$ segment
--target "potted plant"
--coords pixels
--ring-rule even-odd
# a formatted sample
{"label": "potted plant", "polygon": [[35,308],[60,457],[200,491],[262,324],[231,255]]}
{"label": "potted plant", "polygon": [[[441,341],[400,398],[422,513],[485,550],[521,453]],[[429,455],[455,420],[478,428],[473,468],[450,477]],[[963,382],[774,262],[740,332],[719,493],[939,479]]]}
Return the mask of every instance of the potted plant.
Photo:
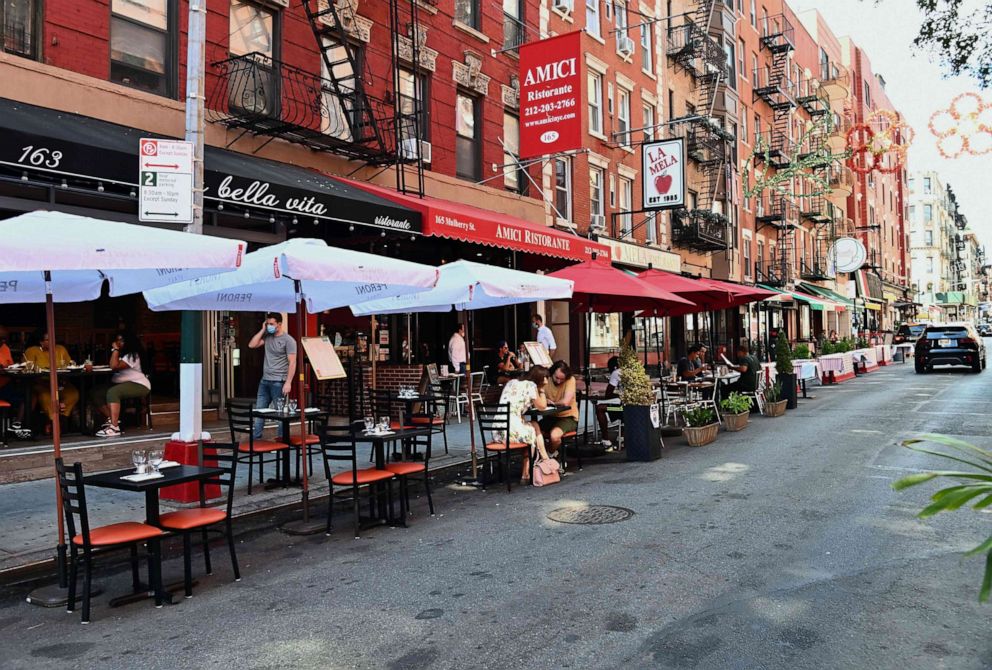
{"label": "potted plant", "polygon": [[708,407],[697,407],[685,412],[684,415],[687,425],[683,430],[689,446],[698,447],[711,443],[716,439],[719,429],[714,410]]}
{"label": "potted plant", "polygon": [[797,344],[793,350],[793,354],[794,358],[802,360],[806,360],[811,358],[811,353],[810,349],[808,345],[804,343],[800,344]]}
{"label": "potted plant", "polygon": [[795,409],[797,405],[797,376],[794,372],[791,350],[787,339],[784,330],[780,330],[777,338],[775,351],[776,357],[776,378],[781,387],[781,397],[787,401],[787,409]]}
{"label": "potted plant", "polygon": [[783,415],[788,401],[782,398],[782,385],[777,380],[774,384],[766,388],[764,392],[765,408],[765,415],[771,417],[777,417]]}
{"label": "potted plant", "polygon": [[660,411],[655,403],[656,397],[648,376],[633,350],[625,344],[620,353],[620,389],[619,394],[623,407],[624,439],[627,461],[652,461],[660,458],[663,445],[660,427]]}
{"label": "potted plant", "polygon": [[721,408],[724,410],[723,417],[724,426],[727,431],[734,432],[742,430],[748,425],[751,406],[751,398],[742,394],[737,392],[733,392],[726,398],[721,401]]}

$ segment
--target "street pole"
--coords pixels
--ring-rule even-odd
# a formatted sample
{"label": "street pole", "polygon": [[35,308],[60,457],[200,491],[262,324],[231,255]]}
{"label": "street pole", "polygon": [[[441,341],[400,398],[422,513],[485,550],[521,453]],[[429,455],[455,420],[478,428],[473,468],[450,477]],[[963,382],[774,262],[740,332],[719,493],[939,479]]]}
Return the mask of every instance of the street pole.
{"label": "street pole", "polygon": [[[204,87],[205,32],[206,20],[206,0],[189,0],[187,66],[187,81],[185,115],[185,140],[193,144],[194,159],[193,166],[193,222],[186,227],[186,232],[199,235],[203,230]],[[187,442],[200,441],[202,427],[202,315],[195,311],[183,311],[181,316],[180,383],[180,439]]]}

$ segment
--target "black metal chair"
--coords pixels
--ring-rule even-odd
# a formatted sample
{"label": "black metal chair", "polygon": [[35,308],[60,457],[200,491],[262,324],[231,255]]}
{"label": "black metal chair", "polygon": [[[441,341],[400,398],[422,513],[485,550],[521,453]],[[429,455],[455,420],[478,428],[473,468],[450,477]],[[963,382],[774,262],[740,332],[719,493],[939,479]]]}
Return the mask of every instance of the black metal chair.
{"label": "black metal chair", "polygon": [[[342,425],[329,425],[326,420],[321,422],[320,432],[325,472],[329,487],[327,525],[326,532],[329,536],[333,529],[333,508],[336,494],[335,486],[344,488],[339,493],[350,491],[352,500],[355,538],[360,537],[361,522],[360,513],[360,488],[367,485],[370,489],[369,499],[370,510],[374,510],[375,500],[371,487],[378,484],[386,483],[389,509],[392,510],[392,488],[387,484],[397,477],[394,473],[384,469],[370,468],[359,469],[357,465],[357,445],[356,436],[363,427],[359,421],[352,422]],[[341,473],[331,474],[331,463],[347,462],[350,467]]]}
{"label": "black metal chair", "polygon": [[[429,462],[431,457],[433,430],[429,430],[425,434],[409,438],[404,443],[404,450],[409,454],[418,454],[422,457],[423,461],[413,461],[393,462],[385,464],[385,469],[394,474],[398,478],[400,486],[401,514],[404,520],[410,509],[408,480],[413,476],[419,475],[419,479],[423,482],[428,502],[430,514],[434,517],[435,511],[431,493],[430,482]],[[433,406],[429,403],[428,411],[433,411]]]}
{"label": "black metal chair", "polygon": [[237,443],[239,454],[238,458],[239,462],[248,462],[248,494],[252,495],[252,473],[255,456],[258,455],[259,483],[264,483],[264,476],[263,472],[266,454],[273,454],[273,458],[269,461],[276,464],[277,480],[281,469],[281,452],[290,448],[288,444],[281,442],[254,438],[254,402],[250,400],[230,399],[226,404],[232,443]]}
{"label": "black metal chair", "polygon": [[[212,574],[212,569],[209,548],[208,533],[218,533],[225,536],[227,540],[235,582],[241,579],[236,553],[231,522],[238,456],[238,444],[212,444],[204,447],[204,462],[207,467],[219,467],[225,471],[219,476],[199,482],[200,506],[163,514],[159,518],[159,526],[165,530],[182,535],[184,555],[184,582],[186,598],[192,598],[191,554],[192,534],[199,531],[201,535],[206,574]],[[218,485],[226,488],[226,502],[223,508],[206,507],[205,489],[208,484]],[[223,529],[210,528],[223,523]]]}
{"label": "black metal chair", "polygon": [[164,535],[163,530],[141,522],[122,522],[91,528],[89,522],[82,467],[78,462],[67,468],[62,458],[56,458],[56,468],[69,542],[69,584],[67,602],[67,612],[75,611],[79,561],[83,562],[83,586],[81,623],[86,624],[90,623],[92,571],[93,560],[111,552],[127,548],[130,553],[133,589],[136,593],[141,590],[138,566],[139,558],[138,545],[146,542],[148,549],[149,580],[155,595],[155,607],[162,607],[164,596],[161,575],[161,540]]}
{"label": "black metal chair", "polygon": [[[501,476],[505,478],[508,493],[511,489],[509,470],[510,458],[512,454],[518,453],[523,456],[533,450],[533,445],[521,442],[514,442],[509,440],[510,414],[510,405],[506,403],[489,404],[476,403],[476,414],[483,446],[483,470],[486,471],[489,461],[489,453],[493,452],[496,456],[500,468]],[[531,470],[535,461],[531,453]],[[485,488],[485,478],[482,486]]]}

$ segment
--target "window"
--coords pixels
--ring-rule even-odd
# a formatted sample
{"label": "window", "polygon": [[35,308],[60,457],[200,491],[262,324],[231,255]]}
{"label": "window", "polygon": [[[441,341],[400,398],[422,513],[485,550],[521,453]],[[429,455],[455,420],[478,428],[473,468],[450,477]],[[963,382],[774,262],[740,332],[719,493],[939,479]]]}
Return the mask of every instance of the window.
{"label": "window", "polygon": [[[345,141],[351,141],[353,137],[352,128],[355,120],[352,116],[354,112],[354,97],[347,95],[351,90],[347,82],[354,82],[352,60],[359,63],[363,52],[354,46],[342,44],[331,37],[325,36],[323,41],[329,61],[333,64],[333,73],[346,95],[342,99],[330,85],[323,85],[322,123],[321,132]],[[324,80],[330,79],[325,60],[321,59],[321,75]],[[272,99],[270,113],[274,113],[274,107],[277,101],[273,84],[268,92]],[[270,71],[267,76],[273,77]]]}
{"label": "window", "polygon": [[751,259],[751,238],[745,238],[743,242],[742,248],[744,271],[744,276],[749,278],[752,274]]}
{"label": "window", "polygon": [[761,141],[761,118],[759,114],[755,112],[754,117],[754,146],[756,150],[759,148]]}
{"label": "window", "polygon": [[589,132],[598,135],[602,135],[603,129],[602,92],[603,79],[602,75],[590,70],[587,75],[588,95]]}
{"label": "window", "polygon": [[745,67],[745,53],[746,55],[745,45],[743,40],[739,40],[737,52],[738,60],[738,67],[739,73],[742,78],[747,78],[747,73]]}
{"label": "window", "polygon": [[37,47],[38,32],[37,27],[41,0],[0,0],[0,20],[3,30],[0,42],[0,51],[28,58],[34,59],[38,58]]}
{"label": "window", "polygon": [[572,219],[571,202],[572,204],[571,189],[571,160],[567,157],[555,158],[555,184],[554,203],[558,216],[571,223]]}
{"label": "window", "polygon": [[864,103],[866,107],[870,108],[872,107],[871,98],[870,88],[868,82],[864,80],[863,84],[864,96]]}
{"label": "window", "polygon": [[455,20],[476,30],[480,30],[480,21],[479,0],[455,0]]}
{"label": "window", "polygon": [[525,40],[525,29],[523,19],[523,13],[522,0],[503,0],[504,30],[504,36],[503,47],[515,54],[517,49]]}
{"label": "window", "polygon": [[632,236],[632,202],[633,184],[632,180],[621,177],[619,179],[619,209],[621,213],[620,219],[621,227],[620,238]]}
{"label": "window", "polygon": [[[604,195],[603,191],[604,183],[604,171],[600,168],[594,167],[590,167],[590,217],[603,217],[605,209],[604,206]],[[605,224],[604,219],[599,220]]]}
{"label": "window", "polygon": [[504,173],[504,185],[507,189],[520,193],[526,190],[526,178],[517,161],[519,153],[519,117],[504,111],[503,157]]}
{"label": "window", "polygon": [[[173,73],[174,40],[170,31],[173,21],[170,0],[113,0],[111,23],[111,58],[110,77],[111,81],[152,93],[165,96],[174,96]],[[9,9],[23,3],[4,0],[5,50],[8,30],[5,25],[12,17],[6,16]],[[231,10],[233,15],[235,8],[241,2],[234,2]]]}
{"label": "window", "polygon": [[600,0],[586,0],[586,31],[597,37],[601,37],[600,16]]}
{"label": "window", "polygon": [[[232,55],[245,55],[253,53],[257,53],[269,58],[275,58],[275,33],[276,15],[267,8],[240,0],[232,0],[230,9],[229,26],[230,30],[229,51]],[[123,2],[128,0],[117,0]]]}
{"label": "window", "polygon": [[480,117],[480,107],[478,99],[459,91],[456,96],[455,118],[456,140],[456,175],[461,178],[479,181],[481,174],[481,161],[480,148],[482,144],[480,136],[482,125]]}
{"label": "window", "polygon": [[927,272],[932,274],[934,271],[934,266],[933,257],[927,257]]}
{"label": "window", "polygon": [[656,123],[655,116],[655,107],[648,103],[644,103],[642,110],[643,116],[643,125],[644,141],[650,141],[655,139],[655,129],[654,127]]}
{"label": "window", "polygon": [[752,86],[757,87],[759,86],[759,73],[758,58],[756,53],[752,51],[751,60],[751,68]]}
{"label": "window", "polygon": [[629,147],[631,141],[630,132],[630,92],[622,88],[618,88],[617,130],[618,133],[617,140],[621,146]]}
{"label": "window", "polygon": [[641,36],[642,56],[642,70],[649,73],[653,74],[653,58],[654,54],[653,23],[646,23],[641,26],[640,32]]}
{"label": "window", "polygon": [[741,141],[748,145],[750,139],[748,132],[748,115],[749,113],[746,105],[742,105],[740,119],[741,120],[740,137]]}
{"label": "window", "polygon": [[933,215],[932,217],[933,211],[932,213],[933,208],[931,204],[924,204],[924,222],[928,223],[932,221]]}
{"label": "window", "polygon": [[923,181],[924,181],[924,194],[932,194],[932,183],[930,177],[925,177]]}
{"label": "window", "polygon": [[398,101],[403,125],[402,138],[415,138],[425,141],[429,141],[429,79],[425,74],[417,75],[408,69],[400,68],[399,73],[399,90]]}
{"label": "window", "polygon": [[657,212],[648,212],[645,216],[645,220],[644,224],[646,231],[646,242],[652,244],[657,243]]}
{"label": "window", "polygon": [[757,28],[756,0],[750,0],[750,22],[753,28]]}
{"label": "window", "polygon": [[621,45],[629,39],[628,30],[628,24],[627,9],[625,5],[617,3],[615,9],[615,21],[617,32],[616,31],[617,48],[619,52]]}
{"label": "window", "polygon": [[908,210],[907,217],[912,221],[915,217],[915,205],[909,205]]}
{"label": "window", "polygon": [[831,79],[832,72],[831,70],[829,56],[823,48],[820,48],[819,60],[820,74],[821,80],[827,80]]}
{"label": "window", "polygon": [[736,90],[736,79],[737,81],[735,46],[732,41],[725,41],[723,44],[723,48],[725,53],[727,66],[729,72],[727,82],[728,86],[733,90]]}
{"label": "window", "polygon": [[764,264],[764,243],[761,239],[757,243],[757,247],[756,264],[760,266]]}

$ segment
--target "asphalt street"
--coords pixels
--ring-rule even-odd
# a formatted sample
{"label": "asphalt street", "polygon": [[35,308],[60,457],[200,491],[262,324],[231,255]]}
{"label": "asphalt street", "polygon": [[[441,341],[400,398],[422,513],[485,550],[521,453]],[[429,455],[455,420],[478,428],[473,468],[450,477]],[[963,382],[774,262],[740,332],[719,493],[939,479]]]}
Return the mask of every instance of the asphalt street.
{"label": "asphalt street", "polygon": [[[814,388],[815,397],[780,419],[756,417],[742,433],[722,433],[715,443],[695,450],[672,438],[662,460],[651,463],[593,463],[549,489],[492,487],[487,493],[448,487],[437,494],[438,517],[426,516],[426,500],[417,499],[409,529],[374,528],[357,541],[344,522],[332,537],[293,538],[271,529],[246,531],[239,543],[243,581],[234,584],[223,550],[214,552],[215,574],[201,578],[194,598],[157,610],[145,603],[110,610],[103,595],[95,601],[92,624],[82,627],[77,616],[24,604],[25,586],[8,587],[0,600],[0,668],[391,668],[992,668],[991,609],[976,602],[983,561],[960,556],[988,535],[992,516],[968,510],[920,521],[915,516],[935,485],[895,493],[890,486],[897,477],[941,464],[898,446],[901,439],[927,432],[947,433],[992,446],[991,373],[943,372],[917,376],[910,365],[896,365],[834,387]],[[594,525],[557,523],[548,517],[555,509],[610,504],[633,512],[622,522]],[[126,591],[130,577],[116,573],[101,580],[109,593]],[[182,561],[171,560],[166,570],[178,576]]]}

